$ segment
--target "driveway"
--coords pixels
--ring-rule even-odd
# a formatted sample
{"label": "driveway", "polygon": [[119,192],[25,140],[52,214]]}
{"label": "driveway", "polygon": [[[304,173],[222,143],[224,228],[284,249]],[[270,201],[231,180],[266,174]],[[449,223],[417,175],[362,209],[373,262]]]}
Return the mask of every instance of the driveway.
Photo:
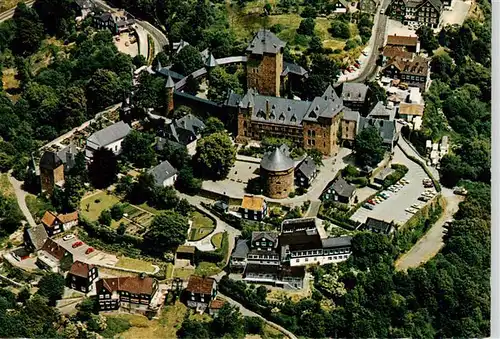
{"label": "driveway", "polygon": [[444,224],[446,221],[452,219],[453,215],[458,211],[460,203],[465,197],[454,195],[451,189],[443,189],[442,194],[447,203],[445,210],[442,216],[414,246],[406,253],[397,260],[395,264],[397,270],[405,270],[416,267],[428,261],[438,253],[444,244],[443,240]]}
{"label": "driveway", "polygon": [[405,209],[418,202],[418,198],[425,189],[422,184],[422,179],[429,178],[424,170],[417,164],[406,157],[399,147],[396,147],[394,156],[393,163],[400,163],[408,167],[408,172],[405,176],[405,179],[409,180],[410,184],[404,186],[399,192],[395,193],[390,192],[391,197],[377,204],[372,211],[362,207],[357,210],[350,219],[364,223],[368,217],[390,222],[393,221],[399,224],[403,224],[413,216],[413,214],[406,212]]}
{"label": "driveway", "polygon": [[454,0],[453,5],[451,10],[446,10],[443,12],[442,27],[448,24],[452,25],[455,24],[462,25],[466,18],[472,3],[471,1]]}
{"label": "driveway", "polygon": [[28,222],[31,227],[35,227],[37,225],[36,224],[26,204],[26,202],[25,197],[26,199],[27,192],[22,189],[22,186],[23,182],[18,180],[11,175],[11,172],[9,172],[8,175],[9,180],[12,185],[13,186],[17,201],[20,208],[24,216]]}

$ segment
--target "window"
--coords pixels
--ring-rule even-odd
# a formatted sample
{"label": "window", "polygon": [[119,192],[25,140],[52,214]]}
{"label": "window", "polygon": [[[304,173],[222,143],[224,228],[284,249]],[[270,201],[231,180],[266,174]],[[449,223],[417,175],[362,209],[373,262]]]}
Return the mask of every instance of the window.
{"label": "window", "polygon": [[99,299],[103,299],[105,297],[103,295],[99,295]]}

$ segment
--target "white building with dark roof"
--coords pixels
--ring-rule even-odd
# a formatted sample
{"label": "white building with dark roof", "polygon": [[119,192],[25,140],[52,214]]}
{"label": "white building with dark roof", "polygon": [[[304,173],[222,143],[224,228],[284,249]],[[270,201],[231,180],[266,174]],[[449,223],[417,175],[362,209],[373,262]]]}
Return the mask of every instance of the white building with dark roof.
{"label": "white building with dark roof", "polygon": [[122,143],[124,139],[132,130],[130,126],[126,122],[120,121],[116,123],[96,132],[89,136],[86,142],[85,154],[87,159],[92,159],[93,153],[97,150],[101,148],[105,148],[112,151],[117,155],[122,152]]}
{"label": "white building with dark roof", "polygon": [[178,175],[178,171],[166,160],[159,164],[148,171],[154,178],[157,186],[163,187],[172,186],[174,185]]}

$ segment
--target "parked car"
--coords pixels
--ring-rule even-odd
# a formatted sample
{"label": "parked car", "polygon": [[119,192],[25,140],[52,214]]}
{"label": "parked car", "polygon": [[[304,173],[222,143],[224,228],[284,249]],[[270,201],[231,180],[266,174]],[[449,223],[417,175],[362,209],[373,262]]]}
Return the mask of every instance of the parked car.
{"label": "parked car", "polygon": [[430,198],[426,196],[422,196],[417,199],[424,202],[428,202],[431,198]]}
{"label": "parked car", "polygon": [[453,192],[455,193],[453,194],[460,195],[467,195],[467,193],[468,193],[466,189],[462,187],[455,187]]}
{"label": "parked car", "polygon": [[82,241],[78,241],[74,243],[73,242],[72,248],[76,248],[83,245],[83,242]]}
{"label": "parked car", "polygon": [[359,63],[355,63],[354,65],[356,68],[360,68],[360,64]]}
{"label": "parked car", "polygon": [[95,251],[94,250],[92,247],[89,247],[85,252],[86,256],[87,255],[91,253]]}
{"label": "parked car", "polygon": [[375,205],[376,203],[375,204],[374,200],[370,199],[366,202],[372,205]]}
{"label": "parked car", "polygon": [[369,209],[369,210],[373,210],[374,208],[374,206],[368,203],[366,203],[362,205],[364,206],[362,207]]}
{"label": "parked car", "polygon": [[75,238],[75,235],[73,234],[69,234],[63,237],[63,241],[67,241]]}

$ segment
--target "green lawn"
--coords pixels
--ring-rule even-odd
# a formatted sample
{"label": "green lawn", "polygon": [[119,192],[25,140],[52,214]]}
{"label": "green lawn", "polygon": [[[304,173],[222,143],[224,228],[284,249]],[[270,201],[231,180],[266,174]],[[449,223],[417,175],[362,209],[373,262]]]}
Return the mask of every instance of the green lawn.
{"label": "green lawn", "polygon": [[87,218],[91,221],[96,221],[103,210],[111,208],[115,204],[120,202],[119,198],[113,195],[108,194],[103,191],[82,200],[80,206],[81,213]]}
{"label": "green lawn", "polygon": [[192,224],[191,230],[189,236],[189,241],[196,241],[201,239],[207,236],[214,230],[215,226],[214,222],[208,217],[198,211],[194,211],[191,216]]}
{"label": "green lawn", "polygon": [[217,249],[221,247],[223,235],[222,231],[221,233],[218,233],[212,236],[211,241],[212,243]]}
{"label": "green lawn", "polygon": [[10,182],[8,178],[8,174],[3,172],[0,176],[0,191],[3,195],[4,197],[13,198],[15,199],[15,194],[14,189]]}
{"label": "green lawn", "polygon": [[175,268],[173,277],[177,277],[183,279],[187,279],[187,278],[195,273],[195,269],[185,268]]}
{"label": "green lawn", "polygon": [[216,264],[208,262],[200,262],[197,266],[195,270],[195,274],[201,276],[210,276],[215,275],[221,272],[221,270]]}
{"label": "green lawn", "polygon": [[147,273],[151,273],[154,272],[154,267],[148,262],[136,259],[125,257],[121,257],[115,266],[118,267],[137,270],[142,271]]}

